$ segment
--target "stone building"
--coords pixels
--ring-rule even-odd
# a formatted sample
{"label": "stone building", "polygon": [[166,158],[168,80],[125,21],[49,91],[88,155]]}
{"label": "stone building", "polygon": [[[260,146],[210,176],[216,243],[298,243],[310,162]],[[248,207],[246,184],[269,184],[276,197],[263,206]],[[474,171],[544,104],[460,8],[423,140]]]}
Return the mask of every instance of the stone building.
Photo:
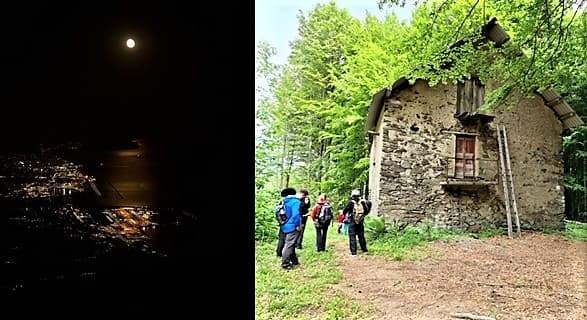
{"label": "stone building", "polygon": [[[564,129],[582,124],[581,120],[553,89],[536,92],[531,98],[514,94],[508,99],[516,107],[498,107],[489,114],[485,114],[476,109],[483,103],[485,85],[473,78],[458,84],[429,86],[427,80],[418,80],[412,84],[403,78],[394,83],[392,87],[384,89],[375,94],[369,110],[367,125],[371,143],[370,148],[369,197],[373,202],[373,214],[390,220],[417,221],[430,220],[438,226],[454,226],[463,228],[506,225],[504,193],[501,177],[496,126],[506,127],[514,188],[520,220],[523,229],[539,229],[561,226],[564,216],[564,191],[561,135]],[[488,91],[494,85],[488,83]]]}

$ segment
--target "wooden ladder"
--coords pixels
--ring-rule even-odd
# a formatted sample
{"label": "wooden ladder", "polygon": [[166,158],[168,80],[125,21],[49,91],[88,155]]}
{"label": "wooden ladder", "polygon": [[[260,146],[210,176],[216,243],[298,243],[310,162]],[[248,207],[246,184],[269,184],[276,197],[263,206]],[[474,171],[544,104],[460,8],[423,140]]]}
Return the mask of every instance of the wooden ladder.
{"label": "wooden ladder", "polygon": [[513,232],[511,214],[513,210],[517,231],[517,235],[520,236],[521,234],[520,224],[516,198],[514,190],[514,186],[507,138],[507,133],[505,127],[497,125],[497,127],[500,164],[501,179],[503,184],[504,192],[504,198],[506,207],[506,211],[508,230],[508,236],[512,237]]}

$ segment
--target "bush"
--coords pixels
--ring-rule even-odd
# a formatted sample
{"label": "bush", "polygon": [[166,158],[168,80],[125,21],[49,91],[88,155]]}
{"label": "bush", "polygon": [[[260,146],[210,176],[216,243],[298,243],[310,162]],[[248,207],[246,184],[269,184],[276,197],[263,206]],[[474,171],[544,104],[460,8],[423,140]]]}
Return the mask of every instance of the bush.
{"label": "bush", "polygon": [[383,218],[373,218],[369,217],[365,219],[365,230],[369,238],[375,240],[381,238],[386,235],[389,231],[388,229],[388,225]]}
{"label": "bush", "polygon": [[587,224],[583,223],[579,223],[571,221],[567,221],[565,227],[565,234],[568,238],[581,241],[587,241]]}
{"label": "bush", "polygon": [[277,238],[277,223],[275,219],[274,212],[275,206],[279,198],[276,198],[270,191],[262,189],[263,190],[257,190],[255,206],[255,240],[265,241],[269,240],[273,240]]}

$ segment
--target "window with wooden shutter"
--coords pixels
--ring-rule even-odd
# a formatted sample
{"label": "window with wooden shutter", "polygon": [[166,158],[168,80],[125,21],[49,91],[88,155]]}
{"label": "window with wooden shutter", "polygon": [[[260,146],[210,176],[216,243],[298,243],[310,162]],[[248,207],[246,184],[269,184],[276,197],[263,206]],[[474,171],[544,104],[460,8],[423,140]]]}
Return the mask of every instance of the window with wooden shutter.
{"label": "window with wooden shutter", "polygon": [[473,178],[475,175],[475,136],[456,135],[455,164],[455,178]]}
{"label": "window with wooden shutter", "polygon": [[484,103],[484,86],[477,78],[472,78],[464,81],[459,81],[457,87],[457,110],[456,114],[459,115],[466,113],[473,113],[477,111],[480,106]]}

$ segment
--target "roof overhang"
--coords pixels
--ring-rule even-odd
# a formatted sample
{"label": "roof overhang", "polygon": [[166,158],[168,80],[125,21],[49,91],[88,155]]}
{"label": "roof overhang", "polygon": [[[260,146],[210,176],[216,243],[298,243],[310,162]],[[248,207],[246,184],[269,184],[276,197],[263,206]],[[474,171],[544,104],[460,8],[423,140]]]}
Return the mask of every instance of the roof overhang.
{"label": "roof overhang", "polygon": [[371,104],[369,108],[366,126],[366,131],[374,131],[378,121],[379,116],[383,107],[384,99],[389,89],[385,88],[376,93],[373,97]]}
{"label": "roof overhang", "polygon": [[551,87],[541,90],[536,90],[536,93],[542,97],[545,103],[549,108],[553,110],[557,117],[563,125],[563,129],[568,129],[585,124],[582,120],[576,113],[568,103],[562,98],[558,92]]}
{"label": "roof overhang", "polygon": [[409,86],[409,82],[404,76],[396,81],[394,83],[390,88],[385,88],[377,92],[373,97],[370,107],[369,107],[366,125],[366,132],[375,131],[375,130],[383,109],[385,99],[390,97],[393,93],[398,91],[408,86]]}

